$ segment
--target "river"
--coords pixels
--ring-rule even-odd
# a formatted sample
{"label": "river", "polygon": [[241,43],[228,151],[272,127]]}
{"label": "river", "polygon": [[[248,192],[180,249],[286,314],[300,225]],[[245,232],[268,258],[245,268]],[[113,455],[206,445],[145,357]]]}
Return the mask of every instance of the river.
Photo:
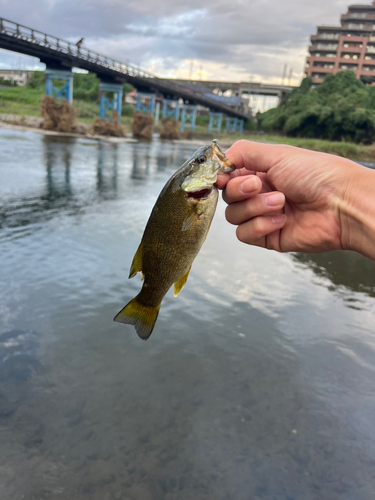
{"label": "river", "polygon": [[375,263],[352,252],[336,252],[318,255],[279,254],[241,244],[235,237],[235,229],[224,220],[224,202],[220,201],[208,238],[195,261],[186,286],[176,299],[170,291],[165,297],[154,332],[147,342],[140,341],[132,327],[112,322],[113,317],[142,287],[139,277],[128,280],[129,267],[153,205],[165,181],[197,147],[192,144],[174,144],[165,142],[109,144],[82,139],[69,139],[0,128],[0,499],[10,500],[371,500],[375,493]]}

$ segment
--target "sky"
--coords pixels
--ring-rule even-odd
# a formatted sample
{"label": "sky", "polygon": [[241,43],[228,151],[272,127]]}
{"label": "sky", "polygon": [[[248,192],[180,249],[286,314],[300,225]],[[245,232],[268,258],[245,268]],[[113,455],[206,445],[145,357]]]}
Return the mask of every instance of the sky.
{"label": "sky", "polygon": [[[298,85],[302,77],[310,35],[315,33],[317,25],[339,25],[340,15],[346,12],[349,2],[342,0],[204,0],[0,0],[0,16],[18,23],[74,42],[83,36],[86,47],[118,60],[138,65],[160,77],[177,78],[192,78],[201,80],[246,81],[280,84],[285,65],[287,65],[287,84],[292,73],[291,84]],[[38,60],[0,49],[0,68],[20,67],[33,68],[38,64]],[[357,3],[371,4],[372,0]]]}

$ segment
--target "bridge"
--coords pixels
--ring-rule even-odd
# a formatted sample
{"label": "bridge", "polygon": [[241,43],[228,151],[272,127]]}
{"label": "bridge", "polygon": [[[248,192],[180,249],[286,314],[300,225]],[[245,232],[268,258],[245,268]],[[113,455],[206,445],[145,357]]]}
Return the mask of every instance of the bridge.
{"label": "bridge", "polygon": [[[114,90],[115,86],[127,82],[131,84],[141,93],[158,93],[163,95],[165,99],[173,100],[182,99],[185,104],[204,106],[217,113],[223,113],[232,119],[240,121],[246,120],[249,116],[244,110],[227,105],[223,100],[218,100],[214,93],[211,98],[207,93],[197,91],[181,84],[165,79],[158,78],[154,75],[133,65],[123,63],[110,58],[81,46],[5,19],[0,18],[0,48],[24,54],[35,57],[45,64],[47,69],[46,73],[50,72],[50,80],[52,86],[52,77],[59,74],[63,76],[65,72],[71,72],[73,67],[83,69],[96,74],[101,81],[103,90]],[[118,97],[117,104],[122,100]]]}
{"label": "bridge", "polygon": [[272,84],[267,84],[256,82],[236,82],[191,80],[179,79],[173,79],[172,81],[180,85],[189,87],[194,90],[194,87],[199,88],[203,86],[208,90],[217,92],[218,91],[223,93],[231,90],[232,95],[242,97],[244,94],[248,96],[249,95],[274,96],[278,97],[280,103],[284,101],[287,94],[297,87],[292,86]]}

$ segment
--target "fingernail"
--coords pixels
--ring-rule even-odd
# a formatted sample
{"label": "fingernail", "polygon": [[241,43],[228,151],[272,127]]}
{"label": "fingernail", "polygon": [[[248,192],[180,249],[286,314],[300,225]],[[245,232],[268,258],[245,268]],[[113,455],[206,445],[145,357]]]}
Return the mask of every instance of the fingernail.
{"label": "fingernail", "polygon": [[273,193],[265,197],[265,204],[269,207],[275,207],[279,206],[283,204],[285,198],[283,194],[281,193]]}
{"label": "fingernail", "polygon": [[281,225],[285,223],[287,218],[285,214],[280,214],[282,215],[276,215],[272,217],[271,218],[272,223],[275,225]]}
{"label": "fingernail", "polygon": [[249,193],[256,190],[257,188],[257,182],[255,178],[249,178],[242,182],[239,187],[240,191],[241,191],[244,193]]}

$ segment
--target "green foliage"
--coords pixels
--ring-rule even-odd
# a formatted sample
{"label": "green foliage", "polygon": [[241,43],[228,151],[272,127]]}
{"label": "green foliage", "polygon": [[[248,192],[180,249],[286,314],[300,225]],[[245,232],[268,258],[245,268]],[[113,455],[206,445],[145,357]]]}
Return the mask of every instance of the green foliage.
{"label": "green foliage", "polygon": [[85,73],[73,73],[73,99],[89,102],[94,102],[98,100],[99,88],[99,80],[95,74],[91,73],[83,74]]}
{"label": "green foliage", "polygon": [[34,88],[44,89],[45,83],[45,76],[44,71],[35,71],[31,77],[27,85],[28,88],[36,89]]}
{"label": "green foliage", "polygon": [[14,86],[6,88],[0,88],[0,99],[6,101],[14,101],[25,104],[39,105],[43,94],[43,89]]}
{"label": "green foliage", "polygon": [[371,143],[375,141],[375,87],[365,86],[361,81],[357,80],[353,72],[345,71],[332,75],[327,75],[323,83],[317,87],[313,88],[311,78],[305,78],[299,88],[295,89],[288,95],[285,104],[272,109],[260,115],[261,127],[267,131],[277,131],[292,137],[318,138],[338,141],[342,140],[359,143]]}
{"label": "green foliage", "polygon": [[0,85],[3,86],[11,86],[16,84],[10,80],[5,79],[1,77],[0,78]]}
{"label": "green foliage", "polygon": [[196,116],[196,123],[197,125],[208,126],[209,122],[209,115],[199,116],[200,115]]}
{"label": "green foliage", "polygon": [[244,126],[244,130],[253,131],[257,130],[257,123],[255,121],[250,118],[249,119],[245,121]]}
{"label": "green foliage", "polygon": [[132,105],[127,104],[122,107],[121,115],[124,116],[132,117],[135,109]]}

